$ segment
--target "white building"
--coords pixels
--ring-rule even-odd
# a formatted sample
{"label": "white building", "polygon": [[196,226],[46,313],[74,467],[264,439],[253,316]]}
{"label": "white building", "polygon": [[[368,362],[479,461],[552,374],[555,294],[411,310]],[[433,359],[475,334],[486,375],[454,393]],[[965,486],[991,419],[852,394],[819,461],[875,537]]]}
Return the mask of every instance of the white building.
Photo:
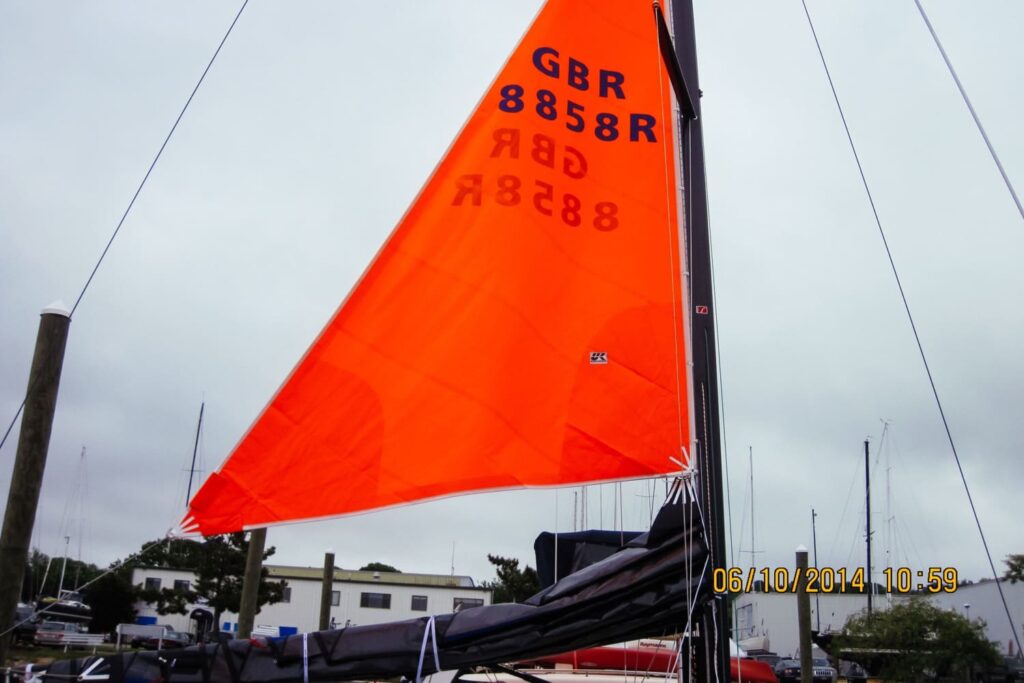
{"label": "white building", "polygon": [[[787,593],[770,593],[752,592],[739,595],[735,600],[736,626],[734,637],[741,646],[759,648],[762,639],[767,638],[771,651],[785,656],[796,655],[799,649],[796,595]],[[984,580],[977,583],[959,585],[954,593],[941,593],[927,596],[936,607],[957,612],[973,620],[982,619],[985,624],[987,638],[995,644],[1000,652],[1011,655],[1017,652],[1011,628],[994,580]],[[810,595],[811,617],[811,629],[823,632],[840,631],[849,617],[866,609],[868,596],[859,594],[824,594]],[[1013,584],[1005,580],[1001,583],[1012,618],[1024,643],[1024,583]],[[893,602],[909,600],[912,595],[873,595],[873,610],[887,609]]]}
{"label": "white building", "polygon": [[[733,636],[740,646],[753,651],[762,647],[763,640],[766,639],[771,651],[784,656],[796,656],[799,651],[799,637],[796,595],[791,593],[761,592],[739,594],[735,601],[735,631]],[[850,616],[866,609],[868,596],[861,594],[836,593],[810,595],[811,619],[811,629],[825,632],[841,630]],[[873,609],[884,609],[889,605],[886,595],[874,595],[873,600]]]}
{"label": "white building", "polygon": [[[491,589],[476,587],[470,577],[462,576],[363,571],[335,569],[330,616],[337,627],[372,624],[414,618],[431,614],[450,613],[460,606],[468,607],[492,603]],[[285,600],[272,605],[264,605],[256,617],[256,626],[276,628],[284,635],[318,630],[323,569],[318,567],[297,567],[266,565],[272,580],[286,580]],[[138,568],[133,571],[132,584],[154,588],[189,589],[195,581],[194,572],[161,568]],[[174,630],[191,631],[189,615],[158,615],[153,606],[146,603],[137,603],[138,624],[169,624]],[[237,614],[224,613],[218,626],[223,631],[237,631]],[[188,605],[188,612],[202,605]]]}
{"label": "white building", "polygon": [[[972,620],[982,619],[985,623],[987,638],[995,643],[1000,652],[1010,655],[1017,653],[1014,637],[995,580],[983,580],[976,583],[959,585],[953,594],[942,593],[931,597],[931,601],[938,607],[958,612]],[[1014,584],[1007,580],[1000,580],[1000,584],[1020,639],[1024,643],[1024,583],[1019,582]]]}

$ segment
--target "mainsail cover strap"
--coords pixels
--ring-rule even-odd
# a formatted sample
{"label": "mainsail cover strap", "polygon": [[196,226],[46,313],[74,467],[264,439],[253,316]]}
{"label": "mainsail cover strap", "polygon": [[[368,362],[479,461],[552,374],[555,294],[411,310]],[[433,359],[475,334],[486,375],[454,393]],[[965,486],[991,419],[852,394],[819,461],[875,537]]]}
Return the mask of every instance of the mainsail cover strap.
{"label": "mainsail cover strap", "polygon": [[303,642],[303,683],[309,683],[309,670],[308,647],[308,642],[307,633],[302,634]]}
{"label": "mainsail cover strap", "polygon": [[[643,637],[653,637],[683,632],[692,604],[710,599],[707,581],[702,580],[708,557],[704,531],[692,503],[677,499],[666,504],[658,514],[650,531],[632,540],[621,551],[566,577],[522,603],[489,605],[433,617],[319,632],[309,636],[292,636],[275,643],[259,639],[233,641],[169,651],[110,656],[94,673],[110,673],[109,683],[300,683],[405,676],[411,679],[422,673],[426,641],[432,641],[437,671],[525,659]],[[56,683],[69,673],[80,673],[96,659],[56,661],[45,673],[46,683]]]}
{"label": "mainsail cover strap", "polygon": [[428,638],[432,645],[432,649],[435,666],[435,673],[441,670],[438,650],[436,630],[436,620],[432,614],[425,625],[416,674],[415,683],[421,683],[423,668]]}

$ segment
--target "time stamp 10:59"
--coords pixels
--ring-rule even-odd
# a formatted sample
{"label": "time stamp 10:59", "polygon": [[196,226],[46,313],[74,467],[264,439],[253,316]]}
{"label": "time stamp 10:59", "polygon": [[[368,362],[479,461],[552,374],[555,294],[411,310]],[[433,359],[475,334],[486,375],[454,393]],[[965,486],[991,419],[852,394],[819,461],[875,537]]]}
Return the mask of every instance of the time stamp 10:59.
{"label": "time stamp 10:59", "polygon": [[[864,593],[867,585],[864,567],[854,569],[825,567],[791,568],[746,567],[714,568],[712,575],[712,588],[715,593],[728,593],[751,592],[756,589],[769,592],[794,593],[800,590],[801,580],[806,581],[806,592],[811,593]],[[952,593],[956,591],[958,580],[958,570],[954,567],[931,567],[926,570],[913,570],[907,567],[886,567],[880,571],[884,578],[886,593]]]}

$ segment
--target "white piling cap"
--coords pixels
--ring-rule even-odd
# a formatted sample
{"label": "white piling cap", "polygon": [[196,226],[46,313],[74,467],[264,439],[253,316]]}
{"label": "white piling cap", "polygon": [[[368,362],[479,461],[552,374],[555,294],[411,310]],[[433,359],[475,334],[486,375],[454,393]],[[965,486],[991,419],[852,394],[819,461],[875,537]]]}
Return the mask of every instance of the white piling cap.
{"label": "white piling cap", "polygon": [[41,311],[41,315],[53,314],[54,315],[60,315],[64,317],[70,317],[70,311],[62,300],[56,300]]}
{"label": "white piling cap", "polygon": [[801,544],[796,547],[796,552],[799,553],[807,553],[807,548],[803,545]]}

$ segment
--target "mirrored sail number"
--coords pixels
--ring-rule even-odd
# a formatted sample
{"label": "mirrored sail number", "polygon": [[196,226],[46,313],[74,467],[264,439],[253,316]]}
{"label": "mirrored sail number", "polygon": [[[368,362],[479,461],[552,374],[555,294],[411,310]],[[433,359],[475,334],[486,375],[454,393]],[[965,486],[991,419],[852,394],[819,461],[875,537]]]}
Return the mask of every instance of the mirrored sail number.
{"label": "mirrored sail number", "polygon": [[[480,206],[488,197],[501,206],[514,207],[528,201],[539,214],[548,217],[556,217],[569,227],[589,226],[604,233],[619,228],[619,207],[615,202],[603,200],[587,203],[579,195],[551,182],[537,178],[524,179],[519,175],[511,173],[492,174],[472,173],[463,174],[455,179],[455,190],[452,201],[453,206]],[[577,181],[586,176],[588,166],[586,159],[579,150],[567,145],[560,148],[554,139],[542,134],[534,134],[531,139],[528,156],[537,166],[558,170],[565,181]],[[517,161],[522,158],[521,130],[512,128],[501,128],[493,132],[494,145],[489,158]]]}

